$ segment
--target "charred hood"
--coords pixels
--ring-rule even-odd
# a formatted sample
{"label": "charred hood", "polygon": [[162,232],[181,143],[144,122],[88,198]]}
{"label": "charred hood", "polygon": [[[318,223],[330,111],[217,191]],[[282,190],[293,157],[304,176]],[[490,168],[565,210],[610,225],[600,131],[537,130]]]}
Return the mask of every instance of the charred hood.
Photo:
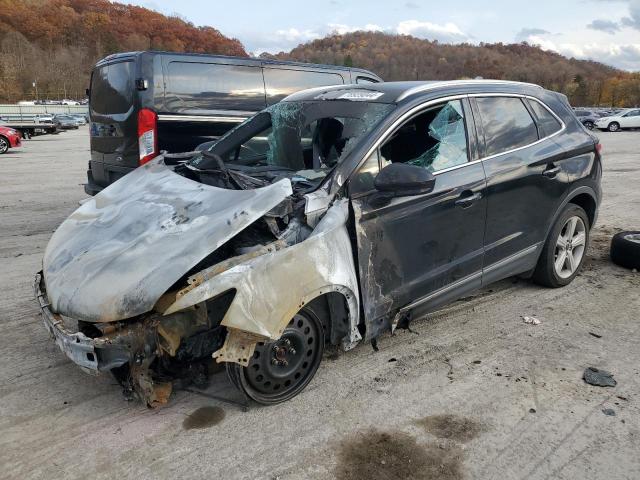
{"label": "charred hood", "polygon": [[160,158],[136,170],[110,186],[84,204],[62,223],[53,235],[45,251],[43,268],[48,297],[54,312],[85,321],[104,322],[126,319],[150,311],[162,295],[189,270],[227,241],[275,207],[292,194],[291,181],[283,179],[265,187],[246,190],[232,190],[205,185],[177,174]]}

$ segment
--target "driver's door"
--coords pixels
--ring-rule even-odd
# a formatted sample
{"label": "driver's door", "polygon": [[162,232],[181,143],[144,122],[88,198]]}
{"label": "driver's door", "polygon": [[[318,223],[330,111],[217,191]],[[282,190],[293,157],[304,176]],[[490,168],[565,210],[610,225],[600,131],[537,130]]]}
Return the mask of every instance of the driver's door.
{"label": "driver's door", "polygon": [[[350,181],[349,190],[354,213],[360,281],[368,338],[376,337],[379,332],[388,328],[391,317],[401,308],[431,309],[480,286],[483,257],[483,242],[486,216],[485,179],[482,163],[470,152],[475,150],[473,127],[466,101],[455,100],[424,108],[391,133],[387,141],[371,155]],[[415,195],[398,195],[393,198],[372,188],[376,170],[394,162],[408,163],[430,169],[435,177],[435,187],[430,193]]]}

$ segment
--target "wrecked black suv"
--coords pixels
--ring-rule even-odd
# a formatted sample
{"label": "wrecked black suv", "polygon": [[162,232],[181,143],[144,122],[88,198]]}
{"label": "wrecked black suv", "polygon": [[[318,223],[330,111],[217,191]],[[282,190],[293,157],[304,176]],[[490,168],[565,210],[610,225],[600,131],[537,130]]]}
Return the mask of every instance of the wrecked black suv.
{"label": "wrecked black suv", "polygon": [[346,350],[407,324],[413,318],[489,283],[521,273],[550,288],[568,284],[581,269],[600,198],[601,168],[598,139],[581,127],[563,96],[529,84],[494,81],[456,81],[320,87],[295,94],[255,115],[225,135],[207,151],[162,155],[111,185],[75,211],[55,232],[47,247],[35,288],[47,327],[64,353],[88,373],[112,371],[124,386],[152,406],[165,403],[174,385],[205,374],[212,357],[225,363],[230,380],[249,397],[265,405],[291,399],[309,383],[321,361],[325,344],[339,345]]}

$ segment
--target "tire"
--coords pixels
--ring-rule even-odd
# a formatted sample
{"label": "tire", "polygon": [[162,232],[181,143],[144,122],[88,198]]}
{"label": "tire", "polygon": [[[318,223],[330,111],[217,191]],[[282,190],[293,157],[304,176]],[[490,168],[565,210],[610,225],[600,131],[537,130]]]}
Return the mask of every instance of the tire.
{"label": "tire", "polygon": [[636,269],[640,270],[640,231],[624,231],[613,236],[610,248],[610,255],[613,262],[620,266],[630,269]]}
{"label": "tire", "polygon": [[620,126],[618,122],[612,122],[608,125],[607,130],[610,132],[616,132],[620,130]]}
{"label": "tire", "polygon": [[555,221],[546,240],[533,276],[534,282],[547,287],[556,288],[569,284],[579,272],[584,261],[589,243],[589,233],[590,227],[588,218],[583,208],[570,203]]}
{"label": "tire", "polygon": [[272,405],[286,401],[297,395],[309,384],[316,372],[322,359],[324,348],[324,334],[322,322],[316,313],[309,308],[305,307],[294,316],[277,341],[259,342],[247,368],[232,362],[225,363],[229,380],[248,397],[262,405]]}
{"label": "tire", "polygon": [[2,136],[0,136],[0,154],[4,154],[7,153],[10,147],[10,144],[8,139]]}
{"label": "tire", "polygon": [[585,123],[584,121],[584,125],[587,129],[592,130],[594,129],[594,123],[590,121],[586,121]]}

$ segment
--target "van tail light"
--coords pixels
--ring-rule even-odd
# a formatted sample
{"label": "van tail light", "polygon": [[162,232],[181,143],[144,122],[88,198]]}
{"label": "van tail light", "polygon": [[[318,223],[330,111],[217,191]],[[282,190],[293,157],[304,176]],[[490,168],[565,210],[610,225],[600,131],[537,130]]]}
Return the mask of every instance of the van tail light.
{"label": "van tail light", "polygon": [[139,154],[139,165],[143,165],[158,155],[157,121],[157,114],[152,110],[144,108],[138,112],[138,132]]}
{"label": "van tail light", "polygon": [[602,152],[602,144],[598,142],[596,145],[596,150],[598,154],[601,154]]}

